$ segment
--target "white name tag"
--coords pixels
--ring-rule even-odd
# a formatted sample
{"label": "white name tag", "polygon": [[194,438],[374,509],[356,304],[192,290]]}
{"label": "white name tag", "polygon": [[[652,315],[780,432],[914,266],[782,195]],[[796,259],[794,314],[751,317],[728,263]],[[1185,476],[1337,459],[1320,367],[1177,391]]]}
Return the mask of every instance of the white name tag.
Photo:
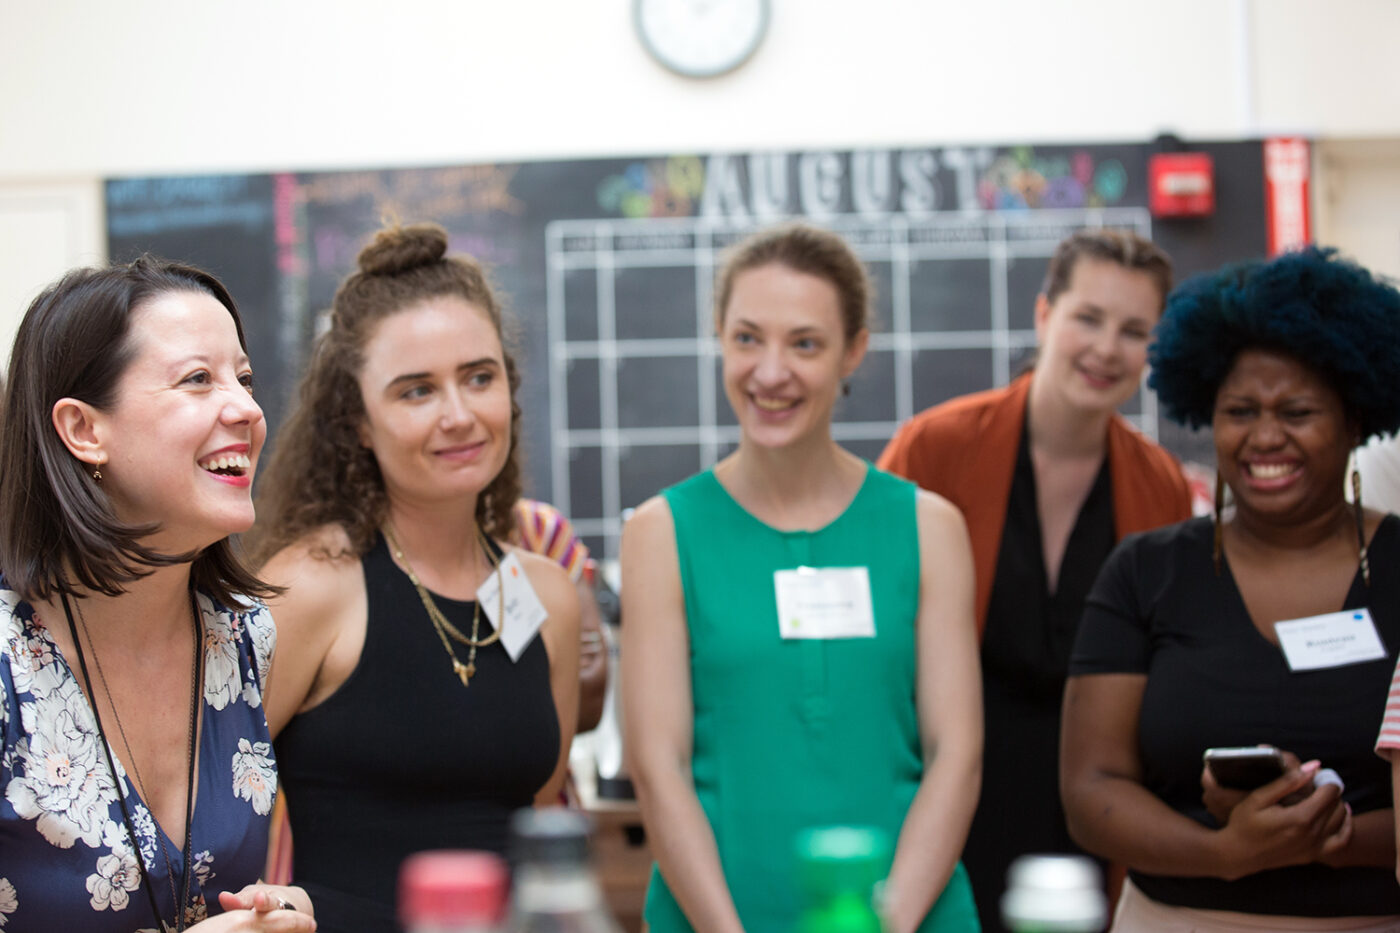
{"label": "white name tag", "polygon": [[[500,640],[513,662],[517,661],[536,634],[547,617],[547,613],[530,583],[527,575],[515,554],[508,554],[500,563],[498,569],[479,588],[476,595],[481,609],[493,626],[501,632]],[[501,607],[500,582],[503,576],[507,580],[504,592],[504,623],[496,617]]]}
{"label": "white name tag", "polygon": [[1290,669],[1296,672],[1337,667],[1385,658],[1386,652],[1368,609],[1362,608],[1275,623],[1275,630]]}
{"label": "white name tag", "polygon": [[775,572],[774,577],[780,636],[785,639],[826,639],[875,637],[875,629],[868,571],[865,567],[837,568],[800,568]]}

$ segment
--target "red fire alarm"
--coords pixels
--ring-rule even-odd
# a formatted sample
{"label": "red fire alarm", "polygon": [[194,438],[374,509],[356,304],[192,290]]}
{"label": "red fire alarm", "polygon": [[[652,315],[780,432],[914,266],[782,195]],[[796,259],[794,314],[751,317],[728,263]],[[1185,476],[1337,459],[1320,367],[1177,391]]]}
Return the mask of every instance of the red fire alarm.
{"label": "red fire alarm", "polygon": [[1197,217],[1211,215],[1214,210],[1213,158],[1206,153],[1183,152],[1156,154],[1150,157],[1148,166],[1149,182],[1149,208],[1154,217]]}

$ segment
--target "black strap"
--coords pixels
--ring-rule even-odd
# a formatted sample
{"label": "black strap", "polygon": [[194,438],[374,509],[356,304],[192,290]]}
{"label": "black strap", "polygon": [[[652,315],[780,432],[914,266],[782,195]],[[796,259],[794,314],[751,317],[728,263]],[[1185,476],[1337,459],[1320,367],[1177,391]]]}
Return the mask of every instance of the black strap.
{"label": "black strap", "polygon": [[[185,930],[185,913],[189,898],[191,872],[193,795],[195,774],[195,753],[204,659],[202,625],[192,582],[190,592],[194,628],[196,661],[194,668],[189,735],[188,764],[184,842],[180,888],[183,900],[176,903],[175,930]],[[126,829],[155,921],[164,930],[170,930],[159,910],[149,872],[143,858],[132,819],[98,709],[82,644],[76,628],[67,593],[60,591],[60,598],[74,645],[108,768],[113,780]],[[164,847],[157,824],[156,844]]]}

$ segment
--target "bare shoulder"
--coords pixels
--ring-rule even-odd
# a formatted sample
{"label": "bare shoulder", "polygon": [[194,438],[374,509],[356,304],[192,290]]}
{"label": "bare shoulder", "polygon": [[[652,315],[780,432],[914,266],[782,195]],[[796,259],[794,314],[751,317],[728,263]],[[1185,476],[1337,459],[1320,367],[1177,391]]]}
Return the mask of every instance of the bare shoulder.
{"label": "bare shoulder", "polygon": [[971,541],[965,520],[959,509],[948,500],[932,492],[920,490],[917,495],[916,513],[921,563],[925,573],[944,584],[950,578],[959,579],[967,576],[969,587],[973,571]]}
{"label": "bare shoulder", "polygon": [[541,601],[548,609],[554,606],[570,604],[570,600],[576,596],[575,586],[562,566],[547,557],[508,543],[505,547],[506,553],[516,555]]}
{"label": "bare shoulder", "polygon": [[367,594],[360,558],[352,551],[348,537],[340,526],[323,526],[277,552],[260,571],[262,578],[285,589],[268,604],[280,638],[265,703],[270,728],[275,737],[293,716],[319,704],[345,681],[360,658],[367,621]]}
{"label": "bare shoulder", "polygon": [[286,622],[298,626],[325,623],[339,616],[341,611],[364,599],[363,574],[359,555],[355,554],[345,530],[340,525],[326,525],[313,531],[275,554],[260,571],[262,578],[285,589],[285,593],[268,603],[279,626]]}
{"label": "bare shoulder", "polygon": [[929,490],[919,489],[916,494],[916,514],[920,529],[938,533],[966,536],[966,523],[961,511],[948,499]]}
{"label": "bare shoulder", "polygon": [[541,631],[551,658],[556,658],[563,643],[576,644],[580,613],[578,591],[564,568],[548,557],[511,545],[505,545],[506,554],[516,556],[546,614],[546,620]]}
{"label": "bare shoulder", "polygon": [[624,549],[629,540],[649,547],[659,545],[670,547],[674,534],[674,522],[669,504],[664,497],[658,495],[647,500],[636,508],[624,527]]}

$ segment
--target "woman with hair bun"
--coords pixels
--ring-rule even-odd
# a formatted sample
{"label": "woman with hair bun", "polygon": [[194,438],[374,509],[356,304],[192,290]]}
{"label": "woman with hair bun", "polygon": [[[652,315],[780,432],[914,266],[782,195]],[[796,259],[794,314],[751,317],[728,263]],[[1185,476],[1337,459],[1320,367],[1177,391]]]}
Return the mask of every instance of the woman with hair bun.
{"label": "woman with hair bun", "polygon": [[[1400,428],[1400,292],[1326,250],[1308,250],[1191,279],[1170,296],[1151,351],[1152,383],[1168,416],[1192,426],[1212,428],[1219,476],[1215,514],[1126,538],[1111,555],[1088,597],[1065,692],[1060,782],[1071,832],[1086,849],[1127,866],[1129,873],[1113,928],[1118,933],[1152,930],[1400,930],[1400,891],[1395,882],[1394,817],[1387,764],[1372,753],[1400,643],[1400,520],[1343,498],[1349,454],[1367,438]],[[1202,766],[1206,749],[1276,746],[1272,774],[1242,775]]]}
{"label": "woman with hair bun", "polygon": [[394,931],[395,882],[400,861],[413,852],[440,847],[504,852],[511,811],[558,797],[576,717],[578,682],[578,604],[572,584],[558,564],[509,545],[520,484],[518,372],[504,334],[501,309],[480,266],[467,257],[448,256],[445,230],[425,224],[382,229],[358,257],[359,268],[336,291],[328,331],[318,338],[293,411],[280,432],[258,503],[265,521],[254,530],[253,553],[268,580],[287,589],[272,605],[284,649],[272,674],[267,710],[288,794],[297,881],[313,892],[322,931]]}

